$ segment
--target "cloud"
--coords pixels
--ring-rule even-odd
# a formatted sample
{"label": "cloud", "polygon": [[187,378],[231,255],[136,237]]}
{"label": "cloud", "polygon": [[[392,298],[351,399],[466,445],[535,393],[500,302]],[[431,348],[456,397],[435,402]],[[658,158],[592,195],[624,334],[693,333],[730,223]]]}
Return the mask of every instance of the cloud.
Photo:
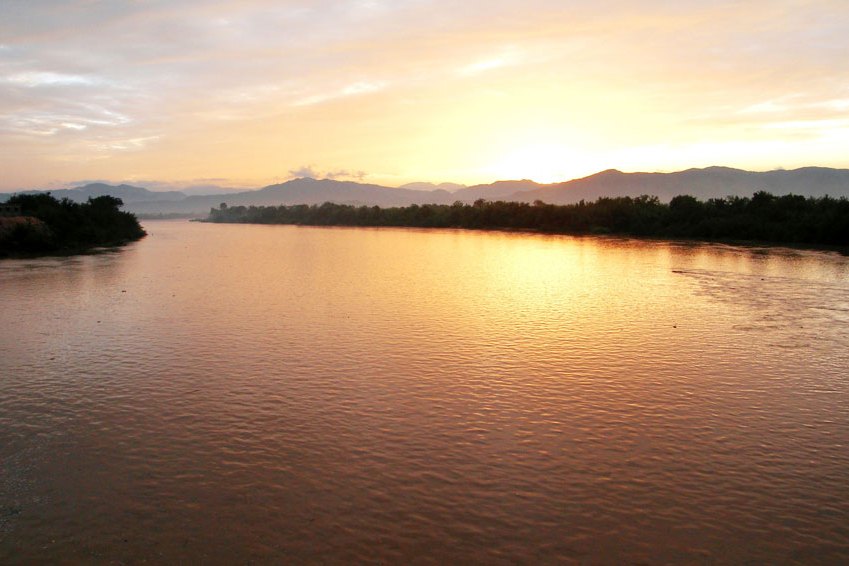
{"label": "cloud", "polygon": [[326,173],[326,177],[330,179],[354,179],[360,181],[364,179],[368,174],[364,171],[354,171],[342,169],[343,170],[339,170]]}
{"label": "cloud", "polygon": [[782,101],[774,100],[767,100],[767,101],[756,103],[748,106],[738,111],[741,114],[768,114],[785,112],[789,110],[790,106]]}
{"label": "cloud", "polygon": [[151,136],[127,138],[119,138],[107,140],[100,142],[94,142],[92,145],[93,149],[100,151],[112,152],[119,151],[128,151],[141,150],[151,143],[160,139],[160,136],[152,135]]}
{"label": "cloud", "polygon": [[302,166],[296,169],[290,170],[288,174],[289,178],[305,178],[316,179],[322,176],[311,166]]}
{"label": "cloud", "polygon": [[516,65],[520,63],[521,58],[518,52],[513,48],[504,50],[500,55],[483,58],[461,67],[456,71],[460,76],[473,77],[486,72]]}
{"label": "cloud", "polygon": [[322,103],[336,99],[378,92],[386,88],[388,83],[384,81],[358,81],[328,92],[314,94],[298,100],[293,103],[294,106],[309,106]]}
{"label": "cloud", "polygon": [[288,178],[332,179],[335,180],[343,179],[363,180],[368,174],[364,171],[360,171],[343,169],[326,171],[320,170],[311,165],[306,165],[289,171]]}
{"label": "cloud", "polygon": [[3,131],[21,134],[42,135],[53,135],[63,131],[82,133],[91,128],[121,126],[131,122],[130,118],[118,112],[95,106],[79,106],[72,104],[68,105],[56,104],[55,108],[59,113],[41,111],[37,109],[22,109],[16,113],[5,115],[0,114],[0,135]]}
{"label": "cloud", "polygon": [[43,72],[29,71],[10,75],[4,78],[5,82],[23,86],[30,88],[35,88],[45,86],[73,86],[77,85],[90,86],[102,85],[106,82],[96,77],[90,77],[79,75],[51,72]]}

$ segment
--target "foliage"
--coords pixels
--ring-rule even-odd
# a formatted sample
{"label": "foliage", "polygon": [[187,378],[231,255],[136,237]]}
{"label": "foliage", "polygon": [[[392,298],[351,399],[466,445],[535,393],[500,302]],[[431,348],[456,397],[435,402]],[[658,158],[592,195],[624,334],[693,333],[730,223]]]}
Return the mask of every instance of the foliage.
{"label": "foliage", "polygon": [[12,255],[75,252],[101,246],[117,245],[142,238],[145,234],[134,215],[118,210],[122,203],[121,199],[109,196],[90,197],[86,203],[77,203],[67,199],[58,200],[48,193],[16,195],[8,199],[8,204],[16,204],[21,206],[23,216],[37,219],[36,221],[15,223],[0,233],[0,257]]}
{"label": "foliage", "polygon": [[735,196],[704,201],[686,195],[674,197],[667,205],[654,196],[600,198],[596,201],[565,205],[479,200],[470,205],[459,202],[449,205],[416,205],[388,208],[336,204],[280,206],[235,206],[212,209],[208,218],[209,222],[320,225],[432,227],[480,229],[512,229],[577,234],[602,233],[675,238],[741,240],[843,246],[849,245],[849,199],[825,197],[818,198],[789,195],[777,197],[765,192],[757,192],[751,198]]}

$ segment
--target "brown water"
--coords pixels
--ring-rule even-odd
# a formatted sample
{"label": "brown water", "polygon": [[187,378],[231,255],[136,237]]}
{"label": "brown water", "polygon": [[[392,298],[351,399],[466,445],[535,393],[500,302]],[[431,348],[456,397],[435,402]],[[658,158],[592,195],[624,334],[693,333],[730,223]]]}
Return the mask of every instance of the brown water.
{"label": "brown water", "polygon": [[0,563],[266,563],[293,562],[657,564],[671,563],[832,564],[849,562],[849,258],[822,252],[500,233],[147,222],[149,237],[120,251],[85,257],[1,261],[0,271]]}

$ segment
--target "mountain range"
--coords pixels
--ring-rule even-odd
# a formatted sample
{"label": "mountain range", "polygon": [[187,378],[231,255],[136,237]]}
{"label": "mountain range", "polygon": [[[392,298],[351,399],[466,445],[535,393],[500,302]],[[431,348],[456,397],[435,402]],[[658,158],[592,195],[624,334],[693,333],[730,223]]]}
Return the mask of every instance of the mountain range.
{"label": "mountain range", "polygon": [[[554,204],[566,204],[609,197],[652,195],[666,202],[676,195],[687,194],[703,199],[731,196],[750,196],[760,189],[778,195],[793,193],[805,196],[849,197],[849,169],[814,167],[764,172],[754,172],[724,167],[709,167],[669,173],[626,173],[616,170],[608,170],[586,177],[560,183],[541,184],[528,180],[501,181],[467,187],[449,183],[438,185],[427,183],[413,183],[397,188],[347,181],[324,179],[300,178],[254,190],[220,194],[194,195],[176,191],[159,192],[129,185],[112,185],[96,183],[77,188],[50,191],[55,197],[83,201],[90,197],[107,194],[121,198],[125,204],[125,209],[138,214],[171,214],[202,215],[224,202],[229,206],[246,206],[336,203],[386,206],[406,206],[414,204],[448,204],[458,201],[470,203],[478,199],[532,202],[539,200]],[[9,195],[0,195],[0,202]]]}
{"label": "mountain range", "polygon": [[[42,190],[35,190],[19,191],[20,194],[35,194],[43,192],[49,192],[58,199],[66,198],[78,202],[84,202],[89,198],[107,195],[120,197],[126,203],[135,203],[155,201],[162,202],[180,201],[186,198],[186,194],[178,191],[152,191],[145,188],[125,184],[117,185],[112,185],[104,183],[91,183],[80,187],[69,189],[58,189],[46,191]],[[6,195],[0,195],[0,200],[4,200]]]}

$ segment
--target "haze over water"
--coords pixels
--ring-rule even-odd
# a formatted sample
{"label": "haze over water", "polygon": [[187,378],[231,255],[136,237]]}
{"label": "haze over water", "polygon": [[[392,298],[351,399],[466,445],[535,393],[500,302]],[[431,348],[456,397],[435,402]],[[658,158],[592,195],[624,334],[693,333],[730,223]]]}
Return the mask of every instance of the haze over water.
{"label": "haze over water", "polygon": [[1,261],[0,271],[0,562],[183,562],[602,563],[842,563],[849,559],[849,258],[825,252],[613,239],[458,231],[326,228],[147,222],[148,238],[119,251],[90,256]]}

